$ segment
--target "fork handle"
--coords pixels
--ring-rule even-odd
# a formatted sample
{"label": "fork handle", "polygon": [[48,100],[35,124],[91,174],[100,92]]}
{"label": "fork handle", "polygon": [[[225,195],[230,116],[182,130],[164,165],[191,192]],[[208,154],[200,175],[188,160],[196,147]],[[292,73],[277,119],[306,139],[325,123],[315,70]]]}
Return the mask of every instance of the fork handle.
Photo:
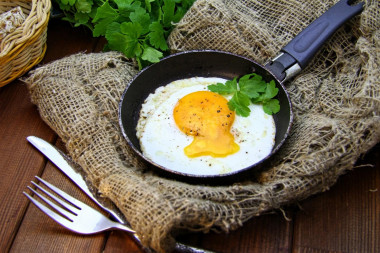
{"label": "fork handle", "polygon": [[[115,222],[113,228],[118,229],[125,231],[129,233],[133,236],[135,240],[140,246],[146,253],[153,253],[152,250],[142,245],[141,241],[137,234],[136,234],[134,230],[131,230],[128,226],[124,226],[123,224]],[[191,246],[185,245],[177,242],[175,246],[175,248],[176,252],[187,253],[214,253],[214,252],[196,248]]]}
{"label": "fork handle", "polygon": [[135,235],[135,231],[130,228],[129,227],[117,222],[113,222],[112,229],[115,229],[122,230],[129,233],[133,235]]}

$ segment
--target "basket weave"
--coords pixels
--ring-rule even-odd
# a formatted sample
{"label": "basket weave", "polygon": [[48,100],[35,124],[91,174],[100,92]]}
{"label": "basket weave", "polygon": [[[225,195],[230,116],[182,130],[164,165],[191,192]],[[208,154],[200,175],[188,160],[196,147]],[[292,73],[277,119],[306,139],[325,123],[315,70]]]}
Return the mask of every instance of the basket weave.
{"label": "basket weave", "polygon": [[20,6],[23,12],[27,17],[23,24],[5,37],[0,44],[0,88],[22,75],[35,65],[41,61],[46,51],[47,26],[50,14],[51,3],[50,0],[25,0],[21,1],[7,0],[2,0],[0,3],[0,13],[5,12],[15,7]]}

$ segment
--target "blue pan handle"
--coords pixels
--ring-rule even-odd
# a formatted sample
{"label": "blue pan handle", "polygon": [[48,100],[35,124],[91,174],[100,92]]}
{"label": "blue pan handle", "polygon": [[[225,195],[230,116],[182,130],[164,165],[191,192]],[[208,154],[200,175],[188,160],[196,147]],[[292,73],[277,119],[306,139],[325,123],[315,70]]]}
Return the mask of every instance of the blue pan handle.
{"label": "blue pan handle", "polygon": [[361,2],[355,5],[351,5],[352,0],[341,0],[328,10],[301,32],[283,48],[281,50],[279,55],[264,66],[282,82],[293,76],[306,66],[322,46],[342,24],[361,12],[365,3]]}

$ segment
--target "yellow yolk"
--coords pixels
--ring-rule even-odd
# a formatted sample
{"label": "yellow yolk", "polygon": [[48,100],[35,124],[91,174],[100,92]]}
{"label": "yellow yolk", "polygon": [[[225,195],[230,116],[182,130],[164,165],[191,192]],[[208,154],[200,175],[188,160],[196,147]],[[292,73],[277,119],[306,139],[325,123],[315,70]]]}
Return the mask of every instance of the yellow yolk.
{"label": "yellow yolk", "polygon": [[223,96],[209,91],[199,91],[188,94],[179,100],[173,111],[174,120],[181,131],[188,135],[194,136],[194,141],[183,150],[188,157],[196,157],[208,155],[215,157],[225,157],[238,151],[240,146],[234,142],[234,138],[230,131],[230,130],[235,118],[235,113],[228,108],[227,101]]}

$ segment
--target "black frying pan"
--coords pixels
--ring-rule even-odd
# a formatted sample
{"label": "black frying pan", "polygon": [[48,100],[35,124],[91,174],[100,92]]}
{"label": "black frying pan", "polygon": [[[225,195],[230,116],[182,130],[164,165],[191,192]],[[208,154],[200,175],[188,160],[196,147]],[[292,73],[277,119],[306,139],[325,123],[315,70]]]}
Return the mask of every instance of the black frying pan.
{"label": "black frying pan", "polygon": [[[170,55],[159,62],[144,69],[131,81],[122,95],[119,111],[119,120],[122,132],[128,143],[136,153],[157,168],[180,177],[200,179],[209,178],[224,178],[236,175],[261,165],[280,149],[288,135],[291,127],[293,117],[291,101],[285,88],[283,82],[293,76],[306,66],[322,45],[344,22],[362,11],[363,3],[351,5],[349,0],[341,0],[299,34],[288,44],[283,48],[278,56],[263,66],[250,59],[231,53],[212,50],[203,50],[189,51]],[[203,176],[180,173],[166,168],[151,161],[142,154],[136,132],[136,127],[142,104],[149,94],[154,92],[158,87],[166,85],[173,81],[193,77],[219,77],[227,79],[232,79],[253,72],[261,75],[265,81],[275,80],[279,92],[277,98],[280,102],[281,111],[273,116],[276,127],[275,145],[271,153],[259,162],[243,169],[222,175]]]}

